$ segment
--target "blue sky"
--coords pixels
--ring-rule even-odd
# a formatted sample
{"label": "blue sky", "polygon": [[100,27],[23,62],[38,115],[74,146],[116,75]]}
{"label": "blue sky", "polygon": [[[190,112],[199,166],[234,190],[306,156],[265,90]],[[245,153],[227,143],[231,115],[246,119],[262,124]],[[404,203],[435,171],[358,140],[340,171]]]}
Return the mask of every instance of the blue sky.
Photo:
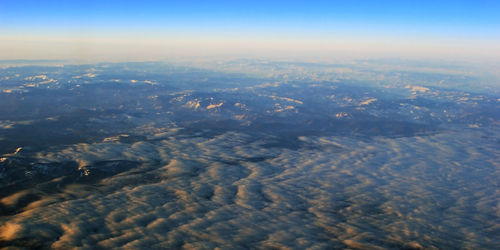
{"label": "blue sky", "polygon": [[305,39],[328,41],[338,39],[345,41],[390,40],[394,42],[401,40],[410,41],[421,41],[429,43],[454,41],[473,44],[478,41],[482,43],[493,44],[500,41],[500,1],[313,1],[125,1],[25,1],[21,0],[10,1],[0,0],[0,32],[10,39],[28,37],[33,41],[37,39],[49,39],[54,37],[75,39],[79,38],[92,39],[101,38],[126,39],[141,37],[145,40],[164,39],[204,40],[257,39],[281,39],[285,41]]}

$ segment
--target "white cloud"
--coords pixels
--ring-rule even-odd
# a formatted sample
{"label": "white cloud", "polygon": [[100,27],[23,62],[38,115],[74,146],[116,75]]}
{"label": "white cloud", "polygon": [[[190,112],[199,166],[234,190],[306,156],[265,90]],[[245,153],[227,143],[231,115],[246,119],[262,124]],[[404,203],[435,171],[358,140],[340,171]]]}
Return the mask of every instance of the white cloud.
{"label": "white cloud", "polygon": [[360,105],[368,105],[378,100],[376,99],[378,98],[370,98],[360,103]]}
{"label": "white cloud", "polygon": [[223,104],[223,102],[221,102],[217,104],[211,104],[206,107],[207,111],[208,110],[221,107]]}

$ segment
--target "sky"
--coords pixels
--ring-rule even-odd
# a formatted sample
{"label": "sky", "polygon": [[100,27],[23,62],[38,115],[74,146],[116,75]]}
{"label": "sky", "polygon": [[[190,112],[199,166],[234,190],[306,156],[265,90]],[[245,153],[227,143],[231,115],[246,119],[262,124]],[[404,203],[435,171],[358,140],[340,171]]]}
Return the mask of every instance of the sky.
{"label": "sky", "polygon": [[325,57],[346,56],[371,57],[424,57],[494,59],[500,57],[500,1],[365,1],[361,0],[345,1],[223,1],[92,1],[28,1],[24,0],[12,1],[0,0],[0,59],[67,59],[110,60],[152,60],[188,56],[211,56],[264,57],[268,56]]}

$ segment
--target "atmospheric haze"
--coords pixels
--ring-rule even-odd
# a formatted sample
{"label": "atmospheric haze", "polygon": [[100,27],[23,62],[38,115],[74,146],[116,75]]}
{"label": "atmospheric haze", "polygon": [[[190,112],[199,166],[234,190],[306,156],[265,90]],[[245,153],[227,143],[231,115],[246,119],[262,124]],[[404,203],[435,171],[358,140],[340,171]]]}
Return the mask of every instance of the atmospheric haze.
{"label": "atmospheric haze", "polygon": [[166,60],[190,57],[232,57],[285,59],[350,58],[385,58],[400,57],[418,59],[497,61],[500,56],[500,20],[497,11],[500,7],[498,1],[467,2],[463,1],[421,1],[417,3],[394,1],[359,1],[347,3],[343,1],[312,1],[307,3],[292,1],[283,1],[238,3],[222,1],[191,1],[187,3],[179,3],[168,1],[144,1],[139,4],[134,1],[83,1],[63,2],[55,0],[35,1],[23,0],[0,5],[0,51],[2,59],[69,59],[81,62],[156,60]]}

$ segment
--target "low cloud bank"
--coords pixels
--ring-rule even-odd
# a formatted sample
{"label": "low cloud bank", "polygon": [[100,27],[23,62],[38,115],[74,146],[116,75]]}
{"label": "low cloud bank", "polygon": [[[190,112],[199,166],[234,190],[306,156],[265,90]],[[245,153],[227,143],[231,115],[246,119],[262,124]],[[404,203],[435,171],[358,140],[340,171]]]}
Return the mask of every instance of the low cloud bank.
{"label": "low cloud bank", "polygon": [[[420,137],[387,138],[379,137],[364,141],[349,137],[324,137],[304,136],[299,138],[306,146],[294,149],[265,146],[269,139],[260,139],[244,133],[228,132],[211,138],[172,136],[158,140],[126,143],[110,140],[101,143],[77,144],[64,148],[39,152],[34,159],[48,168],[67,162],[81,175],[62,185],[61,176],[48,178],[27,188],[20,188],[0,198],[1,206],[6,212],[0,219],[0,246],[71,248],[246,248],[403,248],[494,248],[498,243],[495,236],[499,226],[493,218],[499,218],[500,197],[493,187],[497,187],[500,174],[494,140],[481,138],[479,134],[459,134],[452,132]],[[11,156],[2,162],[2,178],[7,178],[5,170]],[[40,187],[59,182],[56,190],[50,191]],[[48,171],[37,173],[50,175]]]}

